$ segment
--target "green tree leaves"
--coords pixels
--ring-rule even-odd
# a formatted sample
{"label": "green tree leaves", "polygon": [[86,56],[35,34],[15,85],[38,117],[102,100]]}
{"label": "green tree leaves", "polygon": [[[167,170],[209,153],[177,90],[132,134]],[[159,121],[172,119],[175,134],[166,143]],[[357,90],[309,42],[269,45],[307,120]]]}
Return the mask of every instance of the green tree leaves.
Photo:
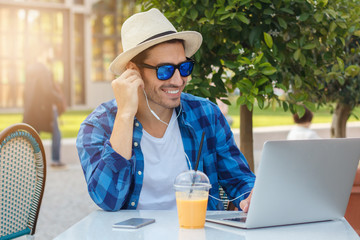
{"label": "green tree leaves", "polygon": [[264,38],[266,45],[270,48],[272,48],[273,44],[273,41],[271,35],[265,32],[264,33]]}
{"label": "green tree leaves", "polygon": [[[242,93],[237,102],[246,105],[250,110],[255,103],[260,107],[266,107],[272,102],[278,103],[285,110],[302,111],[297,105],[305,105],[315,110],[317,105],[327,104],[338,101],[359,102],[360,89],[359,74],[359,40],[353,40],[360,35],[358,15],[360,11],[358,1],[336,0],[332,1],[324,0],[293,1],[269,0],[217,0],[153,1],[142,1],[144,10],[156,6],[168,15],[170,20],[178,30],[192,30],[199,31],[203,36],[204,41],[201,48],[194,57],[197,63],[186,91],[202,96],[207,97],[213,101],[217,98],[224,97],[238,87]],[[276,88],[280,88],[285,92],[285,96],[279,96],[273,93]]]}

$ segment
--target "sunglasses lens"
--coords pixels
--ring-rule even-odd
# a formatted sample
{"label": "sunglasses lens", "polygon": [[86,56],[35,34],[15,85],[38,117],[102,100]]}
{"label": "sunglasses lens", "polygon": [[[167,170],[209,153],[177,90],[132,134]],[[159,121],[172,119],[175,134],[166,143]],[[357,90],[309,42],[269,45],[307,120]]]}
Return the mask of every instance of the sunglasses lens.
{"label": "sunglasses lens", "polygon": [[188,61],[190,62],[185,62],[180,65],[179,68],[179,69],[181,76],[185,77],[189,76],[192,72],[193,70],[194,62],[192,62]]}
{"label": "sunglasses lens", "polygon": [[194,62],[192,61],[187,61],[189,62],[184,62],[177,66],[171,65],[164,65],[157,68],[157,76],[159,80],[166,80],[170,79],[173,75],[175,71],[176,68],[178,68],[181,76],[183,77],[187,77],[188,76],[192,73],[194,65]]}
{"label": "sunglasses lens", "polygon": [[157,70],[157,76],[159,80],[166,80],[172,77],[173,74],[175,70],[174,66],[170,65],[162,65],[164,66],[160,66]]}

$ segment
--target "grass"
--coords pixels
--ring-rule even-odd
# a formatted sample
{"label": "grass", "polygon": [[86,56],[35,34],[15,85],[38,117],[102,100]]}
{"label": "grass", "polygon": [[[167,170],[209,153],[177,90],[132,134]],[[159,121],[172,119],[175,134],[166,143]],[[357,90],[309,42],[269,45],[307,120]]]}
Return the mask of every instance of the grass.
{"label": "grass", "polygon": [[[59,117],[59,121],[60,129],[62,136],[62,138],[76,138],[80,125],[83,121],[91,112],[90,110],[86,111],[68,111],[61,116]],[[13,124],[22,122],[22,114],[19,114],[14,113],[10,114],[0,114],[0,131],[9,126]],[[42,132],[40,135],[42,139],[47,139],[51,138],[51,134],[49,133]]]}
{"label": "grass", "polygon": [[[293,123],[292,116],[290,111],[284,112],[281,108],[277,108],[274,110],[270,108],[264,110],[254,107],[253,118],[253,126],[256,127],[272,126],[285,125],[292,125]],[[63,138],[76,138],[80,125],[86,116],[90,114],[91,110],[85,111],[68,111],[62,115],[59,119],[60,128]],[[0,131],[9,126],[15,123],[18,123],[22,121],[22,115],[13,113],[5,114],[0,114]],[[320,109],[314,113],[313,123],[330,123],[332,120],[332,116],[329,109],[325,108]],[[236,104],[234,98],[232,100],[233,104],[229,108],[229,115],[231,115],[233,119],[233,128],[239,128],[240,122],[239,112],[239,108]],[[40,135],[42,139],[47,139],[51,138],[51,133],[41,133]],[[360,108],[356,108],[355,113],[360,117]],[[357,121],[357,119],[352,116],[348,121]]]}
{"label": "grass", "polygon": [[[253,112],[253,126],[256,127],[277,126],[282,125],[293,125],[293,120],[292,115],[290,111],[284,112],[282,108],[277,107],[275,110],[270,107],[262,110],[255,106]],[[313,123],[331,123],[332,119],[332,115],[330,112],[330,108],[322,108],[314,112]],[[233,103],[229,107],[228,115],[232,116],[233,120],[232,128],[239,128],[240,124],[240,118],[239,114],[240,110],[240,107],[236,105],[235,96],[231,96],[229,100]],[[354,113],[358,116],[360,116],[360,109],[359,107],[354,110]],[[353,116],[351,116],[348,121],[359,121]]]}

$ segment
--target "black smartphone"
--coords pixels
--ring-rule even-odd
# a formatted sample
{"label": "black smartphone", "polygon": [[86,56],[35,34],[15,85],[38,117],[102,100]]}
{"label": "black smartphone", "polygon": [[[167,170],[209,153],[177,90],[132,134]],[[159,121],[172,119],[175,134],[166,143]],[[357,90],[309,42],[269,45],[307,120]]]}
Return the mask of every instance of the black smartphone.
{"label": "black smartphone", "polygon": [[155,219],[145,218],[131,218],[126,220],[113,224],[113,228],[129,228],[134,229],[139,228],[144,226],[155,222]]}

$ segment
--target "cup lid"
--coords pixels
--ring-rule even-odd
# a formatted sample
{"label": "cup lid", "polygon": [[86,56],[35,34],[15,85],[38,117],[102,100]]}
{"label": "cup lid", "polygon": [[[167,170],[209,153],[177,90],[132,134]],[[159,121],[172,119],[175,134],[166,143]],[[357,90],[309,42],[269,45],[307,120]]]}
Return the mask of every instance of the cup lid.
{"label": "cup lid", "polygon": [[211,188],[211,185],[209,180],[207,176],[203,172],[199,171],[190,170],[182,173],[177,176],[174,183],[174,187],[177,188],[199,187],[206,188],[207,190]]}

